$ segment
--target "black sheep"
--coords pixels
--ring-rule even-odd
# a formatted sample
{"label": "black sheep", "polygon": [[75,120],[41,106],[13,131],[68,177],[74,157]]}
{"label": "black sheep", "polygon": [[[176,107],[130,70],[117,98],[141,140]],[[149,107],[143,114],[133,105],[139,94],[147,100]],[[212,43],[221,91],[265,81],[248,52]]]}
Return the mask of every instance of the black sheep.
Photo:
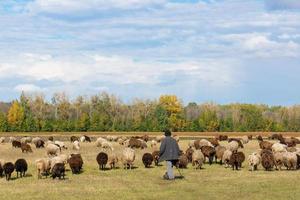
{"label": "black sheep", "polygon": [[11,177],[11,175],[13,172],[15,168],[14,164],[10,162],[6,163],[3,165],[3,170],[6,177],[6,180],[9,181]]}
{"label": "black sheep", "polygon": [[62,163],[56,163],[53,167],[51,172],[53,180],[54,179],[55,179],[57,176],[60,180],[62,176],[63,180],[65,177],[65,165]]}
{"label": "black sheep", "polygon": [[17,179],[20,171],[20,176],[21,178],[25,176],[25,172],[27,171],[28,167],[28,165],[25,159],[18,159],[15,163],[15,169],[17,173]]}
{"label": "black sheep", "polygon": [[91,138],[86,135],[84,135],[86,143],[87,142],[91,142]]}
{"label": "black sheep", "polygon": [[68,160],[68,162],[73,174],[77,174],[80,173],[80,172],[82,168],[83,162],[82,158],[80,154],[71,154],[71,156]]}
{"label": "black sheep", "polygon": [[152,154],[148,153],[145,153],[142,157],[143,165],[144,163],[145,168],[149,168],[151,165],[154,159],[153,158]]}
{"label": "black sheep", "polygon": [[36,148],[44,148],[44,146],[45,142],[42,140],[38,140],[35,145],[36,145]]}
{"label": "black sheep", "polygon": [[2,179],[3,175],[3,168],[0,162],[0,176]]}
{"label": "black sheep", "polygon": [[96,160],[97,160],[99,167],[100,170],[104,170],[106,165],[108,161],[108,155],[106,153],[102,152],[100,152],[97,156]]}
{"label": "black sheep", "polygon": [[13,141],[12,142],[12,147],[19,148],[21,148],[21,142],[15,140]]}
{"label": "black sheep", "polygon": [[261,151],[261,158],[262,162],[261,160],[262,165],[265,169],[265,170],[269,171],[269,170],[273,169],[275,163],[274,158],[274,156],[271,150],[265,149]]}

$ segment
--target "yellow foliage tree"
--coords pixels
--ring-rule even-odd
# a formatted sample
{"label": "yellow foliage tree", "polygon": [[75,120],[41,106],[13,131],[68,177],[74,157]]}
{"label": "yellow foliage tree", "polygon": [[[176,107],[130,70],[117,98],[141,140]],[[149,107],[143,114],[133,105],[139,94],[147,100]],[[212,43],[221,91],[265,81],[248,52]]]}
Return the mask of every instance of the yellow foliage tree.
{"label": "yellow foliage tree", "polygon": [[13,101],[13,102],[8,112],[7,119],[9,124],[13,129],[17,130],[22,127],[21,126],[24,118],[24,110],[23,108],[18,101]]}

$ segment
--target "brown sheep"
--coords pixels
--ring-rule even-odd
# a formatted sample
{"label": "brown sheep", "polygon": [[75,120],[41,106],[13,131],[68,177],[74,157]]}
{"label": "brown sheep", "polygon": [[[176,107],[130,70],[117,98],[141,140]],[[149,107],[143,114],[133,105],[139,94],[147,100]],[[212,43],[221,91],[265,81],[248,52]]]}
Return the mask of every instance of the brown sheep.
{"label": "brown sheep", "polygon": [[101,170],[104,170],[106,165],[108,161],[108,155],[106,153],[102,152],[101,152],[97,155],[96,159],[99,166],[100,171]]}
{"label": "brown sheep", "polygon": [[158,151],[153,151],[152,155],[154,160],[155,166],[158,166],[159,162],[159,156],[160,152]]}
{"label": "brown sheep", "polygon": [[12,140],[12,147],[17,148],[21,148],[21,142],[19,141],[14,140],[13,142]]}
{"label": "brown sheep", "polygon": [[239,152],[236,151],[232,152],[232,154],[230,158],[229,163],[232,167],[233,171],[234,169],[238,170],[242,165],[242,161],[243,163],[245,159],[245,156],[243,152]]}
{"label": "brown sheep", "polygon": [[129,146],[127,147],[134,148],[141,148],[142,149],[146,148],[141,140],[135,138],[131,138],[129,141]]}
{"label": "brown sheep", "polygon": [[26,153],[31,152],[32,153],[33,152],[30,145],[26,143],[22,143],[21,145],[21,149],[23,153]]}
{"label": "brown sheep", "polygon": [[252,135],[248,135],[248,139],[251,140],[252,140],[253,136]]}
{"label": "brown sheep", "polygon": [[83,162],[82,158],[80,154],[71,154],[70,157],[67,162],[68,162],[73,174],[79,174],[82,168]]}
{"label": "brown sheep", "polygon": [[194,151],[190,146],[186,151],[185,153],[187,157],[189,162],[192,162],[192,156]]}
{"label": "brown sheep", "polygon": [[228,140],[228,136],[226,135],[221,135],[217,136],[217,139],[220,141],[224,141]]}
{"label": "brown sheep", "polygon": [[261,152],[261,156],[262,162],[261,160],[262,165],[265,169],[266,170],[268,171],[273,169],[275,163],[274,160],[274,156],[271,150],[267,149],[263,149]]}
{"label": "brown sheep", "polygon": [[152,154],[148,153],[145,153],[142,157],[143,165],[144,163],[145,168],[149,168],[151,165],[154,159],[153,158]]}
{"label": "brown sheep", "polygon": [[211,144],[215,147],[219,145],[219,143],[217,139],[215,138],[209,138],[207,139],[210,143],[211,141]]}
{"label": "brown sheep", "polygon": [[256,137],[258,141],[263,141],[263,139],[261,135],[259,135]]}
{"label": "brown sheep", "polygon": [[223,155],[226,149],[226,147],[222,146],[218,145],[220,146],[218,146],[214,149],[216,150],[215,158],[216,164],[218,159],[220,160],[220,164],[222,165],[222,161]]}
{"label": "brown sheep", "polygon": [[79,138],[75,136],[71,136],[70,139],[70,140],[73,144],[74,141],[79,141]]}
{"label": "brown sheep", "polygon": [[281,135],[279,135],[278,139],[282,145],[283,144],[284,144],[288,146],[289,147],[295,147],[297,145],[296,140],[295,140],[291,138],[285,138]]}
{"label": "brown sheep", "polygon": [[176,164],[177,167],[180,168],[187,168],[188,163],[188,159],[186,155],[184,154],[180,156]]}
{"label": "brown sheep", "polygon": [[215,155],[216,152],[214,148],[210,146],[205,146],[201,147],[201,150],[205,158],[207,157],[209,161],[210,166],[211,165],[213,161],[213,159]]}
{"label": "brown sheep", "polygon": [[273,143],[266,141],[259,141],[259,145],[261,149],[265,149],[272,150],[272,147]]}

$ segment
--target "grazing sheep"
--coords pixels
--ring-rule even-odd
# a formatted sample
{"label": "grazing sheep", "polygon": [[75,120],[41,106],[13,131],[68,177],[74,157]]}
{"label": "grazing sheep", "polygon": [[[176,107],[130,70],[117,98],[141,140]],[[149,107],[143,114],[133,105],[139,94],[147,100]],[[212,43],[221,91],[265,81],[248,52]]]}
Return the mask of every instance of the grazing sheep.
{"label": "grazing sheep", "polygon": [[52,167],[57,163],[61,163],[66,164],[68,160],[68,156],[65,154],[60,154],[60,155],[53,157],[50,159],[51,163],[51,167]]}
{"label": "grazing sheep", "polygon": [[242,136],[242,140],[241,138],[243,144],[247,144],[249,141],[249,140],[248,136]]}
{"label": "grazing sheep", "polygon": [[60,180],[62,176],[63,179],[65,179],[65,165],[62,163],[56,163],[53,167],[51,171],[52,177],[54,180],[57,176]]}
{"label": "grazing sheep", "polygon": [[266,141],[259,141],[259,145],[262,150],[267,149],[268,150],[272,150],[273,143]]}
{"label": "grazing sheep", "polygon": [[5,137],[0,137],[0,144],[4,143],[5,141]]}
{"label": "grazing sheep", "polygon": [[157,141],[153,140],[152,139],[150,144],[151,148],[156,148],[158,145]]}
{"label": "grazing sheep", "polygon": [[17,141],[17,138],[13,137],[9,137],[9,143],[12,143],[13,141]]}
{"label": "grazing sheep", "polygon": [[276,144],[273,144],[271,148],[273,153],[278,152],[286,152],[287,151],[286,147],[287,149],[287,146],[283,144],[279,143],[274,143]]}
{"label": "grazing sheep", "polygon": [[211,143],[210,141],[209,143],[209,141],[205,139],[200,139],[202,140],[198,140],[194,141],[194,145],[195,149],[201,149],[201,147],[205,146],[209,146],[214,147]]}
{"label": "grazing sheep", "polygon": [[20,176],[21,178],[24,177],[26,172],[28,168],[28,165],[25,159],[18,159],[15,163],[15,169],[17,173],[17,179],[20,172]]}
{"label": "grazing sheep", "polygon": [[236,141],[238,143],[238,147],[243,148],[244,148],[243,143],[242,144],[241,139],[237,138],[232,138],[228,139],[228,141],[229,143],[233,141]]}
{"label": "grazing sheep", "polygon": [[29,137],[25,136],[26,137],[21,138],[20,142],[23,143],[31,143],[32,139],[33,138]]}
{"label": "grazing sheep", "polygon": [[220,164],[222,165],[222,161],[223,155],[226,149],[226,147],[222,146],[218,145],[220,146],[218,146],[214,149],[216,150],[215,158],[216,164],[218,159],[220,160]]}
{"label": "grazing sheep", "polygon": [[64,142],[60,141],[55,141],[54,144],[57,145],[62,149],[63,148],[64,149],[68,149]]}
{"label": "grazing sheep", "polygon": [[195,150],[192,155],[192,166],[194,166],[196,170],[197,169],[201,169],[204,162],[204,158],[205,160],[203,153],[202,154],[201,150]]}
{"label": "grazing sheep", "polygon": [[16,140],[12,141],[12,147],[17,148],[21,148],[21,142],[20,142]]}
{"label": "grazing sheep", "polygon": [[187,157],[189,162],[192,162],[192,156],[194,151],[190,146],[186,151],[185,153]]}
{"label": "grazing sheep", "polygon": [[132,169],[133,163],[135,159],[135,151],[133,149],[129,148],[125,148],[122,153],[122,155],[121,159],[125,169]]}
{"label": "grazing sheep", "polygon": [[233,151],[237,151],[239,147],[239,143],[236,141],[233,141],[229,142],[226,148],[227,149],[233,152]]}
{"label": "grazing sheep", "polygon": [[32,153],[33,152],[30,145],[26,143],[21,143],[21,147],[22,153],[26,153],[31,152]]}
{"label": "grazing sheep", "polygon": [[217,139],[215,138],[209,138],[207,139],[214,147],[219,146],[219,143]]}
{"label": "grazing sheep", "polygon": [[188,159],[186,155],[185,154],[181,154],[183,155],[180,155],[178,161],[177,160],[176,166],[179,168],[187,168],[188,163]]}
{"label": "grazing sheep", "polygon": [[153,150],[152,155],[154,159],[155,166],[158,166],[159,162],[159,156],[160,152],[158,151],[154,151]]}
{"label": "grazing sheep", "polygon": [[45,158],[43,159],[39,159],[35,161],[38,174],[38,179],[42,178],[42,176],[46,176],[47,177],[50,173],[51,166],[51,162],[50,159]]}
{"label": "grazing sheep", "polygon": [[232,167],[233,171],[234,169],[238,170],[242,165],[242,162],[245,160],[245,156],[243,152],[239,152],[235,151],[233,152],[232,153],[232,154],[230,158],[229,163]]}
{"label": "grazing sheep", "polygon": [[68,160],[66,161],[68,162],[73,174],[77,174],[80,173],[80,172],[82,168],[83,162],[82,158],[80,154],[71,154]]}
{"label": "grazing sheep", "polygon": [[3,165],[3,170],[7,181],[9,181],[11,179],[11,175],[15,169],[15,167],[13,163],[12,162],[8,162]]}
{"label": "grazing sheep", "polygon": [[289,170],[297,169],[297,155],[296,153],[286,152],[283,155],[283,163],[286,167],[288,171]]}
{"label": "grazing sheep", "polygon": [[224,163],[226,168],[229,166],[229,161],[232,154],[232,151],[231,151],[227,149],[226,151],[225,149],[222,159],[222,163]]}
{"label": "grazing sheep", "polygon": [[115,168],[115,167],[118,162],[118,158],[116,154],[112,152],[108,154],[108,162],[107,162],[111,169]]}
{"label": "grazing sheep", "polygon": [[268,171],[273,169],[275,163],[274,160],[274,156],[271,150],[267,149],[263,149],[261,152],[261,163],[264,168],[264,169]]}
{"label": "grazing sheep", "polygon": [[283,165],[283,154],[286,152],[275,152],[273,153],[274,159],[274,164],[276,168],[276,170],[281,170],[281,169]]}
{"label": "grazing sheep", "polygon": [[102,147],[102,143],[105,142],[109,142],[107,140],[101,137],[100,137],[98,138],[97,138],[96,142],[95,142],[97,147]]}
{"label": "grazing sheep", "polygon": [[62,149],[58,146],[54,144],[48,144],[46,147],[46,151],[48,156],[57,156],[58,154],[61,150]]}
{"label": "grazing sheep", "polygon": [[133,138],[132,137],[129,141],[129,146],[127,147],[134,148],[139,148],[143,149],[147,147],[147,144],[145,147],[145,142],[139,139]]}
{"label": "grazing sheep", "polygon": [[261,161],[261,156],[257,153],[253,153],[248,156],[248,161],[249,165],[251,168],[250,170],[252,171],[257,170],[258,167]]}
{"label": "grazing sheep", "polygon": [[213,161],[213,159],[215,155],[216,152],[214,148],[210,146],[203,146],[202,145],[201,150],[205,158],[207,157],[209,161],[210,166],[211,165]]}
{"label": "grazing sheep", "polygon": [[78,140],[75,140],[72,145],[74,151],[75,150],[80,150],[80,145]]}
{"label": "grazing sheep", "polygon": [[38,140],[38,142],[37,140],[35,144],[36,148],[44,148],[45,146],[45,142],[42,140]]}
{"label": "grazing sheep", "polygon": [[108,156],[105,152],[101,152],[97,155],[96,159],[99,166],[100,171],[101,170],[104,170],[106,165],[108,161]]}
{"label": "grazing sheep", "polygon": [[142,159],[143,165],[144,163],[145,168],[149,168],[151,165],[153,161],[153,157],[152,154],[148,153],[144,153],[146,154],[143,154]]}

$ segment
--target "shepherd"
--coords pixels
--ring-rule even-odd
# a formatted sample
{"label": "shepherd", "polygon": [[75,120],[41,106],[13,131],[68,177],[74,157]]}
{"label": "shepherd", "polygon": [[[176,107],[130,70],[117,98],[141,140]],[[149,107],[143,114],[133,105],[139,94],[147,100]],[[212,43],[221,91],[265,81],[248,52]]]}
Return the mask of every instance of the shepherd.
{"label": "shepherd", "polygon": [[180,153],[180,150],[177,142],[176,141],[171,135],[172,134],[170,130],[167,130],[163,133],[165,134],[165,138],[162,140],[160,148],[159,162],[166,161],[167,171],[163,177],[166,180],[173,180],[175,179],[173,171],[173,166],[178,161]]}

